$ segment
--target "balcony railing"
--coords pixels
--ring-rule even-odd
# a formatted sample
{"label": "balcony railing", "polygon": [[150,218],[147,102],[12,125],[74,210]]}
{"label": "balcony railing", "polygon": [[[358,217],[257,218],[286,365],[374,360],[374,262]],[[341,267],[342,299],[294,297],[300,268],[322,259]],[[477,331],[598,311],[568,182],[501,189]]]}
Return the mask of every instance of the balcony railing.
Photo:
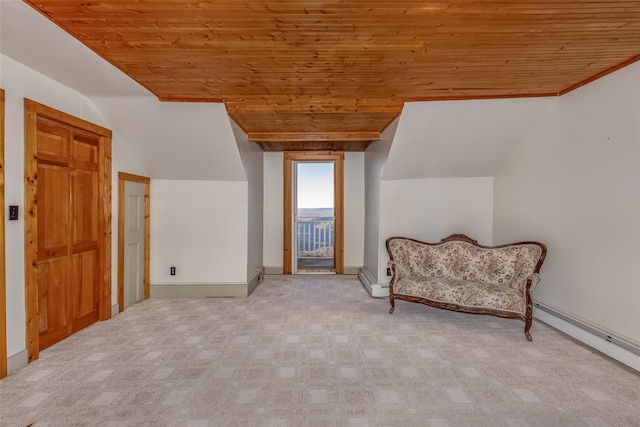
{"label": "balcony railing", "polygon": [[297,224],[297,257],[303,257],[334,258],[334,221],[300,219]]}

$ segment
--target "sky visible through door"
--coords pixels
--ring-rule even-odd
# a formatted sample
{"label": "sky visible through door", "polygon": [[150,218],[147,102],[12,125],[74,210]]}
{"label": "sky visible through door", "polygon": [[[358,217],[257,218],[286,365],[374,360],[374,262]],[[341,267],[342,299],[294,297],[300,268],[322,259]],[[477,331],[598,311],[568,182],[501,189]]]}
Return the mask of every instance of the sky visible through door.
{"label": "sky visible through door", "polygon": [[334,166],[333,162],[299,162],[297,171],[298,187],[297,199],[298,201],[298,208],[329,208],[333,209],[334,199]]}
{"label": "sky visible through door", "polygon": [[297,191],[296,195],[297,205],[297,222],[296,226],[297,252],[297,272],[335,272],[334,247],[334,162],[297,162]]}

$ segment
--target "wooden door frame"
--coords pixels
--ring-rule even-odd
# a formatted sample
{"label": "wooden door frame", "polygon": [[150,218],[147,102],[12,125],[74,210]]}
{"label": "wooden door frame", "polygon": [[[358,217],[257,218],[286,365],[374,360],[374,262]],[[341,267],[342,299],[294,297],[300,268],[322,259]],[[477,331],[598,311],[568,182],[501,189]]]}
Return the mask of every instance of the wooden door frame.
{"label": "wooden door frame", "polygon": [[292,166],[294,161],[307,161],[311,162],[334,161],[334,197],[335,235],[334,250],[336,274],[343,274],[344,270],[344,213],[343,209],[344,185],[344,152],[330,151],[316,151],[312,152],[284,152],[284,172],[283,177],[284,185],[283,198],[284,202],[283,221],[283,274],[292,274],[292,212],[292,198],[293,194],[292,175]]}
{"label": "wooden door frame", "polygon": [[112,131],[71,115],[25,98],[24,103],[25,173],[25,279],[26,333],[28,361],[36,360],[39,356],[38,266],[37,221],[37,124],[38,118],[44,118],[60,124],[94,134],[99,136],[98,157],[98,201],[100,208],[98,222],[98,235],[103,237],[98,249],[99,269],[103,276],[98,285],[99,300],[98,307],[98,320],[105,320],[111,318],[111,241],[112,237],[111,226],[111,145]]}
{"label": "wooden door frame", "polygon": [[7,350],[6,305],[6,270],[5,266],[6,260],[6,250],[4,228],[4,213],[5,209],[4,192],[4,139],[5,117],[4,113],[5,109],[5,94],[4,90],[0,89],[0,243],[2,250],[2,254],[0,257],[0,379],[7,375],[7,369],[8,359]]}
{"label": "wooden door frame", "polygon": [[118,300],[119,312],[124,311],[124,251],[125,230],[124,226],[125,218],[125,181],[129,181],[143,183],[145,187],[144,220],[145,225],[144,246],[144,299],[148,299],[150,295],[150,246],[150,178],[142,176],[121,172],[118,175],[118,292]]}

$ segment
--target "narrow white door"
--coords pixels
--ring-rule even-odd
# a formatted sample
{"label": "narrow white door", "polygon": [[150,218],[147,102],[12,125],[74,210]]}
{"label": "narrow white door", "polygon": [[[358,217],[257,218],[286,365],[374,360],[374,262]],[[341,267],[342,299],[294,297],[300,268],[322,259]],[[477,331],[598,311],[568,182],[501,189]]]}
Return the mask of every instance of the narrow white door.
{"label": "narrow white door", "polygon": [[145,210],[145,184],[131,181],[125,181],[125,212],[124,216],[125,220],[124,229],[124,303],[125,308],[130,306],[140,301],[144,298],[144,250],[145,222],[144,218]]}

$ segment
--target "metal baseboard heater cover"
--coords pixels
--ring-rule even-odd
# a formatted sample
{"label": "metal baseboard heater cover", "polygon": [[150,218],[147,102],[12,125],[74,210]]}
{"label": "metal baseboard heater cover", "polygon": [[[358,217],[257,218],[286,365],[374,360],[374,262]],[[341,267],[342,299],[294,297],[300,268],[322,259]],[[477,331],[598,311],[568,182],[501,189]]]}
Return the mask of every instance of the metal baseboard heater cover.
{"label": "metal baseboard heater cover", "polygon": [[534,307],[544,311],[564,321],[582,329],[609,342],[635,354],[640,356],[640,347],[624,339],[617,337],[585,323],[563,313],[545,304],[537,302],[534,302]]}

